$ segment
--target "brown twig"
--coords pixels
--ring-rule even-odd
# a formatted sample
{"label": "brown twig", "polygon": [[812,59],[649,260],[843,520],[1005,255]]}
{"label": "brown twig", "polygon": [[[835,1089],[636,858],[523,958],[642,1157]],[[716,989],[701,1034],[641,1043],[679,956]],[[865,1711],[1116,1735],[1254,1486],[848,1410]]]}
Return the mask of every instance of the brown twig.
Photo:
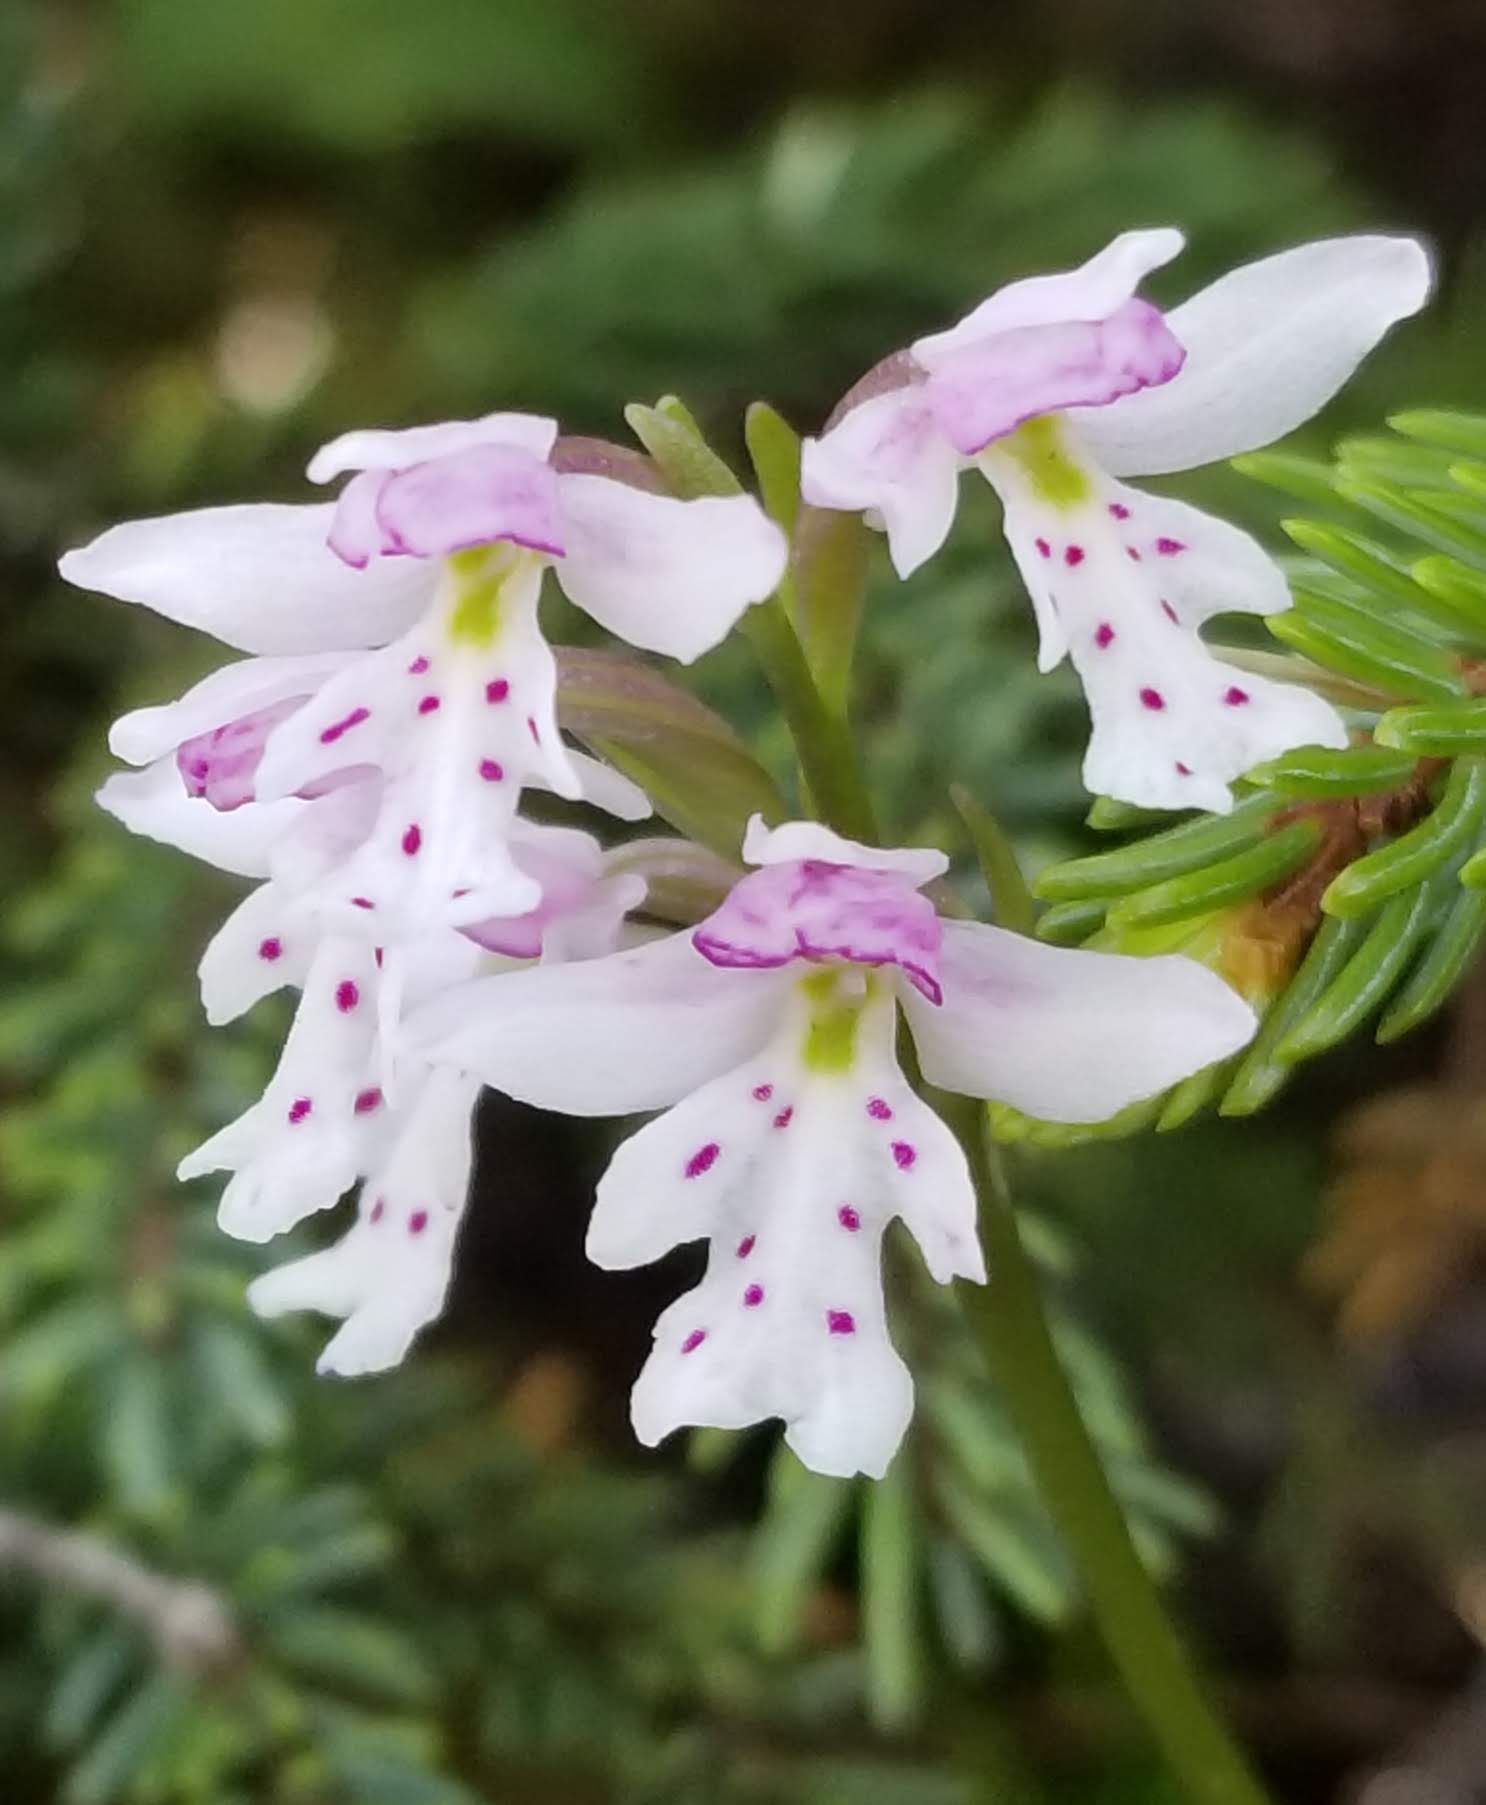
{"label": "brown twig", "polygon": [[207,1677],[232,1667],[242,1655],[242,1642],[230,1608],[217,1592],[200,1581],[178,1580],[158,1573],[92,1536],[55,1527],[15,1511],[0,1509],[0,1571],[14,1570],[100,1600],[148,1629],[163,1659],[194,1676]]}

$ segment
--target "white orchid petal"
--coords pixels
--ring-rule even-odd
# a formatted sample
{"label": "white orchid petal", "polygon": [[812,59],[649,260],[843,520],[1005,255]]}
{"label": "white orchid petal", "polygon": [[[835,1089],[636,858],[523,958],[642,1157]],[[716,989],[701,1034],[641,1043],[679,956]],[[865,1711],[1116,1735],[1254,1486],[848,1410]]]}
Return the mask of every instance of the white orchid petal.
{"label": "white orchid petal", "polygon": [[943,360],[994,335],[1030,327],[1067,322],[1093,322],[1107,319],[1132,297],[1148,272],[1174,259],[1184,247],[1184,235],[1173,227],[1124,232],[1079,268],[1072,271],[1020,280],[1000,289],[949,330],[921,338],[912,346],[913,356],[926,370],[936,370]]}
{"label": "white orchid petal", "polygon": [[333,505],[297,506],[253,504],[207,509],[121,524],[62,558],[59,568],[66,581],[148,608],[245,651],[265,655],[321,653],[380,645],[397,636],[418,616],[431,596],[429,568],[412,559],[376,559],[363,571],[352,570],[327,546],[334,510]]}
{"label": "white orchid petal", "polygon": [[540,900],[534,908],[521,914],[474,920],[463,926],[462,933],[479,946],[511,959],[559,959],[600,956],[617,950],[624,913],[644,897],[644,880],[612,880],[605,878],[605,856],[596,838],[580,830],[515,821],[512,825],[510,848],[518,869],[539,887]]}
{"label": "white orchid petal", "polygon": [[513,447],[545,460],[557,441],[558,423],[551,418],[508,412],[496,412],[473,421],[460,421],[400,429],[363,429],[342,434],[319,449],[306,469],[310,481],[324,484],[349,471],[400,469],[479,446],[494,445]]}
{"label": "white orchid petal", "polygon": [[1359,235],[1306,244],[1232,271],[1167,315],[1167,324],[1188,353],[1182,372],[1163,387],[1128,396],[1106,408],[1071,409],[1081,436],[1104,468],[1114,475],[1158,474],[1193,468],[1270,444],[1295,429],[1328,402],[1393,324],[1420,310],[1430,290],[1430,267],[1424,248],[1411,238]]}
{"label": "white orchid petal", "polygon": [[422,1057],[475,1073],[494,1089],[541,1107],[581,1116],[615,1115],[668,1106],[711,1077],[746,1059],[766,1039],[778,1012],[779,974],[718,970],[698,954],[684,933],[636,949],[578,964],[545,966],[480,980],[454,996],[436,1000],[414,1015],[407,1024],[410,1043]]}
{"label": "white orchid petal", "polygon": [[805,502],[820,508],[865,512],[886,531],[891,559],[900,578],[909,576],[942,546],[951,529],[957,505],[962,458],[941,430],[922,385],[909,384],[860,402],[818,438],[806,439],[802,447],[801,490]]}
{"label": "white orchid petal", "polygon": [[96,794],[97,803],[132,832],[176,848],[219,869],[242,876],[263,877],[269,873],[271,854],[282,836],[292,829],[311,805],[292,797],[270,804],[251,804],[224,814],[204,799],[188,796],[174,757],[168,756],[140,770],[113,774]]}
{"label": "white orchid petal", "polygon": [[[579,781],[582,800],[619,820],[633,822],[648,819],[654,812],[650,799],[639,785],[619,771],[597,759],[569,748],[566,755]],[[532,776],[532,787],[547,789],[551,787],[543,771]]]}
{"label": "white orchid petal", "polygon": [[596,474],[563,474],[558,479],[566,554],[555,569],[567,597],[609,631],[636,646],[690,662],[722,641],[747,606],[769,595],[783,576],[788,548],[784,536],[751,497],[705,497],[689,501],[658,495]]}
{"label": "white orchid petal", "polygon": [[593,888],[592,899],[585,907],[576,908],[548,924],[542,936],[541,956],[545,962],[561,962],[593,959],[609,955],[627,944],[628,915],[643,904],[648,890],[644,879],[637,875],[620,875],[601,879]]}
{"label": "white orchid petal", "polygon": [[1252,1009],[1222,980],[1197,962],[1173,956],[1143,959],[1050,947],[979,923],[944,922],[944,1003],[936,1010],[906,990],[903,1000],[926,1078],[949,1091],[1005,1102],[1028,1114],[1056,1122],[1091,1123],[1105,1120],[1132,1102],[1151,1096],[1246,1045],[1257,1025]]}

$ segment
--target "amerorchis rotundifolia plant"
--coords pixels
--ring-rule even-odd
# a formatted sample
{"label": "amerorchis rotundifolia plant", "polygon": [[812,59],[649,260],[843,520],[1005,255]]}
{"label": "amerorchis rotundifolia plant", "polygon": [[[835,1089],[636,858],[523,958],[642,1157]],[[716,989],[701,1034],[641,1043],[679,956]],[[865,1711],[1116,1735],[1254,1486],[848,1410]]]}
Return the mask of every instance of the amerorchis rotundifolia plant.
{"label": "amerorchis rotundifolia plant", "polygon": [[[1303,746],[1343,758],[1354,726],[1312,667],[1215,658],[1198,632],[1217,613],[1280,614],[1292,599],[1280,567],[1245,533],[1118,478],[1187,468],[1269,444],[1323,405],[1388,328],[1424,303],[1428,262],[1412,240],[1360,236],[1307,246],[1239,270],[1166,315],[1134,291],[1183,241],[1165,229],[1124,234],[1078,270],[1005,287],[956,325],[886,359],[805,443],[763,403],[747,417],[761,506],[673,400],[628,412],[648,455],[560,434],[553,420],[513,414],[397,432],[351,432],[319,451],[308,474],[340,489],[319,504],[229,506],[117,526],[61,562],[66,578],[209,632],[243,653],[174,702],[125,716],[110,743],[136,770],[109,778],[99,800],[128,826],[257,882],[203,953],[200,982],[209,1018],[224,1023],[283,985],[301,993],[293,1025],[263,1099],[182,1162],[182,1177],[226,1171],[219,1221],[230,1234],[266,1241],[360,1186],[356,1219],[340,1241],[256,1280],[250,1297],[263,1314],[309,1308],[343,1320],[320,1365],[345,1375],[391,1366],[442,1307],[468,1184],[470,1114],[480,1086],[578,1116],[664,1111],[624,1142],[600,1184],[587,1247],[601,1267],[628,1267],[706,1239],[707,1275],[663,1314],[632,1402],[637,1435],[650,1444],[685,1424],[732,1429],[779,1417],[799,1458],[823,1474],[886,1474],[912,1417],[913,1383],[890,1338],[882,1235],[901,1217],[935,1280],[968,1280],[966,1304],[1125,1678],[1194,1800],[1243,1802],[1261,1796],[1204,1700],[1138,1560],[1067,1388],[988,1140],[988,1116],[1090,1127],[1228,1065],[1255,1035],[1253,999],[1201,948],[1091,950],[1028,938],[1015,862],[973,798],[963,805],[1003,925],[972,921],[939,849],[884,849],[848,722],[849,668],[861,607],[860,514],[906,575],[945,541],[967,464],[994,484],[1041,629],[1043,668],[1070,654],[1091,702],[1090,789],[1137,809],[1231,810],[1234,782]],[[550,647],[538,611],[548,569],[573,603],[628,646],[690,663],[738,627],[752,641],[794,738],[799,794],[785,798],[725,722],[633,657]],[[534,790],[635,823],[655,809],[681,832],[613,845],[525,812]]]}

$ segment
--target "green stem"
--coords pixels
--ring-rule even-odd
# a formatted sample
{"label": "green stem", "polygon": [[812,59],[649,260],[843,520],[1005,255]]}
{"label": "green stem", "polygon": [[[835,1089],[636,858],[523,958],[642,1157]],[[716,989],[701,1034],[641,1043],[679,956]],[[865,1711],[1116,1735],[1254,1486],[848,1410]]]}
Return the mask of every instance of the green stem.
{"label": "green stem", "polygon": [[870,845],[878,842],[874,812],[858,767],[848,720],[827,708],[813,678],[798,637],[777,594],[746,610],[741,623],[788,722],[806,786],[819,818],[843,834]]}
{"label": "green stem", "polygon": [[1042,1302],[1039,1278],[1026,1253],[1002,1172],[988,1141],[981,1106],[957,1101],[948,1108],[971,1165],[981,1203],[980,1219],[991,1283],[986,1287],[962,1287],[963,1302],[1023,1440],[1041,1495],[1077,1562],[1094,1618],[1126,1688],[1183,1789],[1187,1805],[1266,1805],[1265,1794],[1207,1699],[1188,1655],[1131,1538],[1058,1356]]}

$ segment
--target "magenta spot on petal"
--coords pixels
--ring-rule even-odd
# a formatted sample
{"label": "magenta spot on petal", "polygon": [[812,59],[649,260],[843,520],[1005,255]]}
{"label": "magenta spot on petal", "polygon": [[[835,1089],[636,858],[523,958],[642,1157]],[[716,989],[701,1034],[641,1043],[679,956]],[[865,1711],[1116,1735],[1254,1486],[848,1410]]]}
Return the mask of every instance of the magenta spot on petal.
{"label": "magenta spot on petal", "polygon": [[1130,517],[1130,509],[1125,505],[1118,502],[1108,504],[1108,511],[1114,519],[1123,521]]}
{"label": "magenta spot on petal", "polygon": [[338,984],[335,995],[337,1008],[343,1013],[349,1013],[355,1009],[360,999],[359,989],[354,981],[344,980]]}
{"label": "magenta spot on petal", "polygon": [[1246,704],[1250,701],[1249,693],[1237,686],[1230,686],[1225,693],[1223,699],[1225,704],[1232,706],[1240,706]]}
{"label": "magenta spot on petal", "polygon": [[892,1156],[898,1168],[905,1171],[912,1168],[916,1162],[917,1154],[915,1147],[911,1144],[903,1141],[894,1141],[891,1145]]}
{"label": "magenta spot on petal", "polygon": [[375,905],[369,898],[358,896],[351,899],[352,905],[364,910],[370,910],[374,909]]}
{"label": "magenta spot on petal", "polygon": [[837,1212],[838,1220],[843,1229],[851,1233],[859,1232],[861,1225],[860,1213],[852,1205],[842,1205]]}
{"label": "magenta spot on petal", "polygon": [[428,657],[420,655],[414,659],[408,668],[409,674],[420,675],[427,671],[429,667]]}
{"label": "magenta spot on petal", "polygon": [[1168,600],[1162,599],[1160,605],[1167,618],[1175,624],[1179,624],[1179,618],[1176,611],[1172,605]]}
{"label": "magenta spot on petal", "polygon": [[752,1089],[752,1097],[758,1102],[767,1102],[773,1095],[773,1085],[769,1083],[761,1083]]}
{"label": "magenta spot on petal", "polygon": [[540,733],[534,717],[528,715],[526,723],[533,743],[540,745]]}
{"label": "magenta spot on petal", "polygon": [[1064,562],[1069,567],[1076,567],[1084,561],[1085,555],[1084,549],[1076,544],[1071,544],[1066,547],[1064,554]]}
{"label": "magenta spot on petal", "polygon": [[486,758],[481,760],[478,768],[480,777],[487,782],[497,783],[502,781],[504,775],[503,768],[495,759]]}
{"label": "magenta spot on petal", "polygon": [[422,842],[421,829],[417,823],[412,823],[407,829],[402,837],[401,844],[403,853],[408,856],[414,856],[419,852]]}
{"label": "magenta spot on petal", "polygon": [[1168,557],[1178,555],[1187,549],[1184,543],[1175,539],[1167,537],[1159,537],[1155,543],[1155,549],[1159,556]]}
{"label": "magenta spot on petal", "polygon": [[680,1352],[684,1355],[694,1352],[706,1340],[707,1330],[698,1328],[691,1331],[681,1343]]}
{"label": "magenta spot on petal", "polygon": [[751,1284],[745,1289],[742,1300],[746,1308],[754,1308],[761,1304],[764,1298],[764,1288],[758,1284]]}
{"label": "magenta spot on petal", "polygon": [[283,950],[282,941],[277,937],[269,937],[261,941],[258,948],[258,955],[263,961],[273,962],[281,957]]}
{"label": "magenta spot on petal", "polygon": [[742,1239],[736,1248],[736,1258],[745,1259],[752,1251],[756,1243],[756,1235],[750,1234]]}
{"label": "magenta spot on petal", "polygon": [[1192,769],[1181,761],[1176,761],[1175,768],[1177,774],[1187,777],[1192,775]]}
{"label": "magenta spot on petal", "polygon": [[421,1234],[426,1228],[429,1220],[427,1211],[419,1209],[410,1216],[408,1223],[408,1230],[410,1234],[415,1236]]}
{"label": "magenta spot on petal", "polygon": [[287,1113],[287,1119],[291,1125],[297,1124],[303,1120],[312,1112],[312,1100],[307,1097],[300,1097],[292,1103]]}
{"label": "magenta spot on petal", "polygon": [[385,1214],[385,1199],[378,1197],[369,1215],[369,1221],[374,1224],[380,1222]]}
{"label": "magenta spot on petal", "polygon": [[437,710],[440,706],[440,698],[436,695],[431,694],[423,696],[418,704],[418,714],[427,715]]}
{"label": "magenta spot on petal", "polygon": [[793,1118],[793,1106],[787,1106],[773,1117],[773,1127],[777,1129],[785,1129]]}
{"label": "magenta spot on petal", "polygon": [[855,1333],[856,1327],[853,1315],[848,1311],[831,1309],[826,1312],[828,1332],[832,1335],[851,1335]]}
{"label": "magenta spot on petal", "polygon": [[354,1109],[356,1114],[364,1114],[369,1113],[376,1109],[382,1102],[382,1091],[378,1088],[369,1088],[358,1093],[354,1101]]}
{"label": "magenta spot on petal", "polygon": [[485,692],[487,703],[498,704],[504,702],[509,695],[510,687],[508,680],[501,678],[490,680],[486,685]]}
{"label": "magenta spot on petal", "polygon": [[1053,553],[1050,543],[1045,539],[1040,537],[1035,540],[1036,549],[1042,558],[1049,559]]}
{"label": "magenta spot on petal", "polygon": [[363,706],[355,709],[339,721],[323,729],[319,736],[321,743],[332,744],[346,733],[369,718],[370,710]]}
{"label": "magenta spot on petal", "polygon": [[1145,687],[1140,690],[1139,694],[1141,703],[1148,709],[1154,711],[1162,711],[1166,706],[1164,698],[1160,692],[1150,687]]}
{"label": "magenta spot on petal", "polygon": [[375,963],[378,969],[382,968],[384,961],[384,949],[380,946],[373,949]]}
{"label": "magenta spot on petal", "polygon": [[1113,626],[1106,622],[1102,622],[1098,627],[1094,636],[1095,644],[1101,649],[1107,648],[1114,640],[1116,636]]}
{"label": "magenta spot on petal", "polygon": [[883,1098],[874,1096],[868,1100],[866,1107],[867,1114],[874,1120],[887,1121],[892,1119],[893,1111],[890,1106]]}
{"label": "magenta spot on petal", "polygon": [[1141,561],[1141,552],[1136,548],[1126,546],[1127,556],[1130,560],[1138,562]]}
{"label": "magenta spot on petal", "polygon": [[694,1178],[706,1173],[716,1163],[721,1151],[719,1144],[710,1141],[697,1150],[685,1164],[685,1177]]}

